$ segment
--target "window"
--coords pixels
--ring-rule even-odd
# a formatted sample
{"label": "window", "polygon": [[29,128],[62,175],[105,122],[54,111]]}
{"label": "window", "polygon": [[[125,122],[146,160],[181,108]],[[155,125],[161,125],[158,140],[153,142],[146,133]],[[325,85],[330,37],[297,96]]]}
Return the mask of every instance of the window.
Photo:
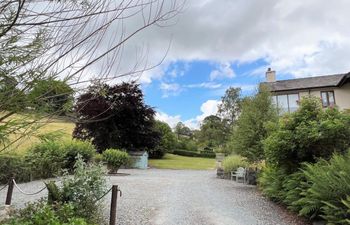
{"label": "window", "polygon": [[325,107],[330,107],[335,105],[335,103],[334,92],[332,91],[321,91],[322,106]]}
{"label": "window", "polygon": [[273,97],[273,101],[277,106],[279,110],[279,113],[282,114],[286,112],[292,112],[296,111],[298,107],[299,95],[300,94],[288,94],[284,95],[278,95]]}

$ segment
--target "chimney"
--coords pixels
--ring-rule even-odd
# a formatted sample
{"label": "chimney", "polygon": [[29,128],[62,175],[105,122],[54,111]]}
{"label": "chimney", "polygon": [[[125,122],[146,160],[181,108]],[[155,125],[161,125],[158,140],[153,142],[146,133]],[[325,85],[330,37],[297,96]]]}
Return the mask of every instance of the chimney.
{"label": "chimney", "polygon": [[266,81],[269,82],[275,82],[276,80],[276,71],[272,71],[271,68],[268,68],[267,72],[266,73]]}

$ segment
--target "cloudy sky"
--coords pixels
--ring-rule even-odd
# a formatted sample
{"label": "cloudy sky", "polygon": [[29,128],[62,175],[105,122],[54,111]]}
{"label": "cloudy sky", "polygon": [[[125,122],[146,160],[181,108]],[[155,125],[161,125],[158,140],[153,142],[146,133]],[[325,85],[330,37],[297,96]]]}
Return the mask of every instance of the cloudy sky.
{"label": "cloudy sky", "polygon": [[155,107],[158,113],[157,117],[173,126],[180,120],[193,128],[198,127],[199,122],[207,115],[215,114],[217,105],[221,97],[229,86],[241,87],[245,96],[253,93],[257,83],[264,81],[264,73],[269,66],[277,71],[277,79],[283,79],[339,73],[350,72],[350,32],[349,19],[350,1],[346,0],[329,1],[321,0],[214,0],[187,0],[184,10],[177,18],[173,25],[161,28],[157,27],[144,31],[133,39],[133,43],[146,43],[149,48],[148,58],[153,62],[161,59],[170,43],[170,48],[162,65],[151,71],[144,73],[140,79],[146,98],[146,103]]}

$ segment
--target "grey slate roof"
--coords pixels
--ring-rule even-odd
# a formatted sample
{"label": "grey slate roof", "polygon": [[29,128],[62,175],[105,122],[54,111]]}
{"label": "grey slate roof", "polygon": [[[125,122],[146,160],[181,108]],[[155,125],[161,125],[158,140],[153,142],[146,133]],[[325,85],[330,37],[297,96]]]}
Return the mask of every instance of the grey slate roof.
{"label": "grey slate roof", "polygon": [[272,92],[280,91],[297,90],[306,89],[310,89],[326,87],[337,87],[341,86],[344,82],[350,78],[350,73],[346,73],[348,74],[341,74],[331,75],[319,76],[304,78],[293,79],[287,80],[278,80],[275,82],[262,82],[265,84],[269,86]]}

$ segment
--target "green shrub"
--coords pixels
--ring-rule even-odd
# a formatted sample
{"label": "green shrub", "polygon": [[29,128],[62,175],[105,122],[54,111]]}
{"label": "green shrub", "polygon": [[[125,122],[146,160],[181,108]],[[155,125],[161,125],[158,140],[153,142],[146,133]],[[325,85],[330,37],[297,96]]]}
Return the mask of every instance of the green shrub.
{"label": "green shrub", "polygon": [[262,171],[259,176],[258,181],[259,187],[265,196],[269,197],[270,199],[278,202],[282,202],[286,194],[283,189],[283,182],[285,178],[287,175],[284,170],[276,167],[270,166],[266,166]]}
{"label": "green shrub", "polygon": [[65,157],[65,153],[62,148],[60,143],[52,141],[46,141],[35,145],[31,148],[29,150],[27,154],[26,159],[31,165],[32,175],[34,179],[47,178],[54,177],[61,174],[63,167],[64,169],[66,164]]}
{"label": "green shrub", "polygon": [[64,142],[62,146],[62,151],[65,155],[65,163],[66,161],[65,168],[66,168],[70,170],[73,170],[77,155],[80,154],[84,162],[90,162],[92,159],[96,151],[94,147],[90,142],[77,140],[73,140],[65,142]]}
{"label": "green shrub", "polygon": [[18,155],[12,154],[11,155],[7,154],[2,154],[4,155],[0,155],[0,183],[3,184],[8,183],[8,182],[11,177],[15,177],[15,178],[17,182],[25,182],[30,180],[30,169],[29,164],[25,161],[23,157]]}
{"label": "green shrub", "polygon": [[106,162],[110,170],[110,173],[117,173],[117,172],[120,167],[121,166],[126,164],[130,161],[130,157],[127,152],[122,151],[117,149],[107,149],[102,153],[104,161]]}
{"label": "green shrub", "polygon": [[210,153],[200,153],[192,151],[182,150],[175,150],[174,149],[173,154],[178,155],[191,157],[195,157],[210,158],[215,158],[215,156],[216,156],[214,152]]}
{"label": "green shrub", "polygon": [[322,109],[320,99],[315,97],[304,97],[301,101],[299,109],[295,112],[285,116],[280,121],[277,127],[263,142],[267,162],[280,167],[284,167],[290,172],[294,172],[299,168],[302,163],[306,162],[315,163],[319,158],[330,159],[334,153],[345,153],[350,146],[350,116],[335,109]]}
{"label": "green shrub", "polygon": [[4,223],[4,225],[64,225],[89,225],[85,219],[81,218],[75,216],[74,206],[70,204],[56,205],[55,206],[49,205],[45,202],[41,200],[37,202],[27,204],[25,208],[17,211],[13,217]]}
{"label": "green shrub", "polygon": [[244,168],[248,166],[249,165],[246,159],[245,158],[238,155],[232,155],[225,158],[222,163],[223,168],[226,174],[232,171],[236,171],[239,167],[243,167]]}
{"label": "green shrub", "polygon": [[87,219],[88,222],[100,224],[102,216],[101,208],[102,208],[98,200],[106,192],[106,182],[104,177],[104,173],[101,167],[96,165],[88,165],[83,161],[81,156],[78,155],[73,172],[73,176],[69,176],[67,172],[62,178],[62,185],[58,186],[55,182],[52,181],[47,184],[49,194],[48,199],[48,204],[60,203],[58,204],[70,203],[74,208],[74,215]]}
{"label": "green shrub", "polygon": [[302,197],[301,199],[297,201],[297,205],[301,207],[300,215],[312,217],[311,218],[319,216],[327,220],[329,224],[347,224],[346,220],[350,218],[350,211],[347,203],[350,193],[350,152],[345,155],[334,155],[330,161],[322,160],[315,164],[306,164],[306,168],[303,170],[308,183],[311,184],[309,188],[301,193]]}

